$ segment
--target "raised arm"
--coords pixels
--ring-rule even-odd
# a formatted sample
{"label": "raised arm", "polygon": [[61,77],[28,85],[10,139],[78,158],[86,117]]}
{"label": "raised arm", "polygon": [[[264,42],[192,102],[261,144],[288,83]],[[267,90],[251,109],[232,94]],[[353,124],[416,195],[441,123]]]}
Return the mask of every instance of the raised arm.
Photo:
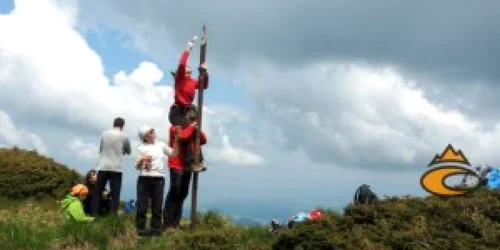
{"label": "raised arm", "polygon": [[189,51],[187,49],[182,53],[181,57],[177,70],[175,74],[175,81],[176,83],[182,81],[183,78],[184,80],[185,75],[185,71],[189,55]]}
{"label": "raised arm", "polygon": [[175,76],[175,81],[176,83],[181,81],[185,76],[185,71],[187,63],[187,62],[190,52],[192,49],[194,45],[194,41],[196,40],[196,36],[189,41],[186,47],[181,56],[177,70]]}

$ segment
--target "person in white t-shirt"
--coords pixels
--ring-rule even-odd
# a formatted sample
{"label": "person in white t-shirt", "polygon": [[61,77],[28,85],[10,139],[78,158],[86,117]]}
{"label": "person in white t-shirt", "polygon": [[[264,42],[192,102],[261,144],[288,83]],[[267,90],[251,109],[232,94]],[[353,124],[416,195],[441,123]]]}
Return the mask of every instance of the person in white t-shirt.
{"label": "person in white t-shirt", "polygon": [[177,156],[178,152],[177,136],[172,149],[167,143],[156,140],[156,136],[154,128],[148,126],[144,126],[139,129],[139,137],[142,143],[137,147],[138,157],[135,165],[139,173],[137,184],[137,199],[136,222],[137,233],[142,236],[147,235],[146,226],[146,215],[149,205],[149,200],[151,200],[151,205],[152,215],[150,220],[151,236],[157,236],[161,235],[162,229],[162,208],[164,191],[166,163],[168,156]]}

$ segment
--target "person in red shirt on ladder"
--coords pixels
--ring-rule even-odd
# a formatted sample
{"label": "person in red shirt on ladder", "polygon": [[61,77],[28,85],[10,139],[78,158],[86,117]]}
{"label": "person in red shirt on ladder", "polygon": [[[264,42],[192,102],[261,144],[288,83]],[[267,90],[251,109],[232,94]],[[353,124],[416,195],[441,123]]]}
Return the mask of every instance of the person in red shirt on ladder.
{"label": "person in red shirt on ladder", "polygon": [[[174,88],[175,92],[174,103],[170,108],[169,115],[169,120],[173,127],[174,126],[178,133],[187,128],[192,124],[187,120],[186,115],[188,109],[194,107],[193,102],[196,91],[199,88],[199,84],[203,84],[204,89],[208,89],[208,74],[206,65],[204,62],[200,67],[203,73],[201,83],[191,77],[192,69],[187,64],[188,57],[194,45],[194,41],[198,38],[195,35],[188,43],[186,48],[182,53],[177,70],[171,72],[174,78]],[[186,146],[195,138],[193,136],[181,142],[181,147],[186,149],[184,152],[184,159],[187,161],[192,161],[186,163],[187,170],[195,172],[201,172],[207,169],[203,162],[203,155],[200,149],[200,164],[194,164],[194,153],[191,149],[193,148]]]}
{"label": "person in red shirt on ladder", "polygon": [[[170,185],[165,202],[163,213],[164,219],[164,230],[171,228],[179,228],[182,215],[183,206],[184,202],[188,195],[192,175],[192,171],[186,169],[188,165],[193,159],[185,159],[186,155],[186,149],[192,152],[196,151],[194,139],[195,132],[198,128],[196,121],[197,113],[198,111],[194,105],[187,108],[186,113],[186,121],[190,124],[181,130],[177,130],[173,124],[170,128],[170,133],[169,145],[172,147],[176,137],[179,138],[180,142],[184,141],[188,142],[184,146],[179,148],[178,156],[168,156],[168,164],[170,171]],[[203,131],[200,131],[200,147],[207,144],[207,137]]]}

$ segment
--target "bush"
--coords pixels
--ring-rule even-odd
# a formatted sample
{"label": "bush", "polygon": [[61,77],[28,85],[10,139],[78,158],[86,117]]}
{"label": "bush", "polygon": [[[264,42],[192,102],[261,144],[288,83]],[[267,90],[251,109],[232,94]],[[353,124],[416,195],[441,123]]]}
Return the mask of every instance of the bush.
{"label": "bush", "polygon": [[500,224],[499,219],[500,191],[490,191],[482,189],[464,197],[442,199],[438,197],[416,198],[392,198],[382,201],[376,205],[350,205],[346,207],[343,214],[324,210],[325,217],[321,219],[297,224],[292,230],[285,229],[277,236],[268,232],[264,226],[239,226],[229,222],[227,218],[214,210],[199,214],[199,223],[196,231],[192,233],[189,229],[169,230],[161,238],[137,237],[134,225],[135,219],[134,214],[125,214],[117,217],[111,216],[101,218],[94,223],[76,224],[65,224],[56,202],[14,201],[0,199],[0,245],[7,249],[125,249],[129,250],[150,249],[154,250],[159,249],[182,250],[187,249],[210,250],[285,250],[316,250],[329,249],[356,250],[360,249],[373,250],[423,250],[427,249],[440,250],[452,249],[461,250],[475,249],[486,250],[496,250],[500,244]]}
{"label": "bush", "polygon": [[0,149],[0,196],[13,199],[38,198],[61,198],[68,193],[72,185],[80,180],[81,176],[74,170],[69,170],[66,166],[56,162],[52,159],[40,155],[35,151],[31,151],[20,149],[15,147],[11,149],[4,148]]}
{"label": "bush", "polygon": [[496,190],[491,191],[483,188],[463,197],[443,198],[432,196],[425,198],[398,198],[394,197],[385,200],[376,205],[350,205],[346,207],[343,216],[327,213],[325,220],[311,221],[298,225],[292,230],[287,230],[281,234],[273,245],[273,249],[277,250],[286,249],[294,250],[319,249],[371,249],[375,250],[390,249],[482,249],[497,249],[500,244],[500,223],[499,219],[500,197],[500,191]]}

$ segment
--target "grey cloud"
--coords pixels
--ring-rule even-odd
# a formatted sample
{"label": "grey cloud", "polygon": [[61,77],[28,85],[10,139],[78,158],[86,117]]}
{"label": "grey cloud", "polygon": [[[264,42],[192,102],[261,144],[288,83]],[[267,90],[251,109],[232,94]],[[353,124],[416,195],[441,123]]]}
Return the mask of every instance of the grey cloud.
{"label": "grey cloud", "polygon": [[[445,107],[461,110],[477,121],[486,121],[484,131],[489,130],[499,116],[492,111],[498,102],[491,82],[496,82],[500,75],[495,68],[500,62],[491,52],[500,50],[500,32],[496,27],[500,22],[499,2],[442,1],[438,3],[429,1],[417,2],[386,1],[355,3],[351,1],[317,1],[313,3],[302,1],[256,1],[180,2],[172,3],[153,1],[147,4],[130,1],[107,0],[98,4],[81,2],[83,20],[95,16],[97,21],[134,33],[138,42],[155,57],[176,60],[187,39],[197,32],[204,21],[209,23],[209,62],[220,64],[224,70],[234,72],[249,90],[255,102],[267,120],[281,129],[285,147],[291,150],[305,150],[307,155],[316,161],[325,163],[338,162],[364,168],[414,169],[443,146],[433,136],[440,134],[440,128],[428,126],[398,114],[398,103],[393,100],[383,105],[384,99],[377,100],[380,105],[378,112],[385,121],[367,119],[360,107],[362,100],[351,98],[345,88],[334,86],[345,81],[340,74],[330,74],[331,78],[318,78],[320,68],[311,66],[318,62],[356,62],[371,65],[392,65],[405,77],[413,77],[428,99]],[[384,138],[365,138],[358,134],[361,126],[383,129],[394,137],[383,145]],[[476,145],[477,140],[463,135],[443,134],[444,139]],[[320,117],[318,121],[328,128],[326,132],[308,131],[314,116],[325,114],[330,117]],[[413,155],[413,163],[401,163],[401,157],[390,151],[391,146]],[[259,64],[269,62],[277,72],[265,72]],[[471,88],[474,79],[483,81]],[[309,133],[296,135],[297,130]],[[360,156],[355,153],[359,150],[364,153]],[[303,117],[309,112],[312,117]],[[296,123],[298,117],[303,119]]]}
{"label": "grey cloud", "polygon": [[[429,73],[444,78],[461,78],[496,80],[500,75],[497,69],[500,59],[493,54],[500,49],[500,1],[427,1],[405,2],[392,0],[376,1],[301,1],[297,0],[259,1],[178,1],[174,2],[156,1],[140,2],[128,0],[107,0],[99,3],[82,1],[82,18],[89,20],[93,18],[116,27],[128,28],[143,36],[143,42],[156,57],[158,52],[166,53],[166,44],[170,43],[176,48],[181,49],[189,37],[198,32],[202,23],[207,20],[209,27],[209,59],[230,68],[242,58],[253,57],[284,65],[301,65],[320,60],[355,61],[396,65],[405,70]],[[176,51],[170,51],[169,56],[177,55]]]}
{"label": "grey cloud", "polygon": [[[459,118],[450,115],[450,111],[461,111],[455,107],[449,109],[449,105],[440,105],[447,100],[433,102],[426,99],[425,92],[418,88],[412,88],[407,78],[396,71],[385,71],[381,69],[329,64],[316,64],[303,68],[293,68],[282,71],[271,65],[264,65],[248,72],[239,72],[246,81],[250,93],[261,113],[255,120],[263,119],[270,121],[281,130],[284,141],[282,147],[289,150],[299,150],[315,162],[326,164],[335,163],[355,168],[370,169],[389,169],[393,171],[406,171],[423,168],[448,142],[461,147],[465,152],[469,152],[477,162],[499,160],[491,154],[495,151],[487,142],[498,135],[497,130],[483,125],[476,117],[466,116]],[[480,127],[472,128],[476,122]]]}
{"label": "grey cloud", "polygon": [[500,114],[497,109],[500,104],[500,100],[499,96],[500,90],[500,86],[498,81],[493,84],[485,82],[464,82],[462,81],[454,82],[453,87],[450,88],[450,84],[449,80],[444,82],[431,82],[423,83],[422,86],[426,91],[426,97],[433,102],[440,102],[445,108],[459,110],[470,117],[472,119],[480,122],[484,129],[492,129],[500,118]]}
{"label": "grey cloud", "polygon": [[[261,127],[250,128],[263,137],[256,137],[256,144],[249,143],[248,146],[255,145],[261,146],[258,153],[264,151],[275,159],[268,164],[259,168],[249,167],[221,166],[222,162],[212,166],[212,171],[202,176],[200,182],[200,204],[205,200],[230,194],[246,200],[267,192],[267,197],[284,197],[288,200],[298,199],[311,194],[322,193],[306,203],[301,203],[304,209],[309,205],[314,206],[316,202],[326,200],[325,197],[332,193],[331,205],[336,205],[351,198],[351,192],[346,190],[354,190],[358,181],[377,185],[398,186],[403,182],[399,179],[384,183],[384,176],[373,173],[352,170],[346,167],[333,168],[330,161],[324,166],[311,162],[301,152],[297,157],[288,151],[280,152],[278,145],[282,145],[287,137],[294,138],[294,143],[301,145],[303,141],[293,137],[293,133],[307,131],[301,127],[292,127],[288,130],[274,132]],[[36,81],[37,77],[33,77],[30,64],[19,64],[19,68],[11,74],[2,75],[2,83],[13,81],[15,86],[2,85],[3,96],[0,100],[0,108],[6,110],[18,127],[39,135],[49,150],[52,157],[83,173],[96,166],[97,156],[93,159],[79,159],[68,145],[76,137],[91,145],[97,145],[99,138],[98,131],[109,128],[111,120],[110,114],[116,114],[120,109],[102,109],[101,103],[87,97],[88,92],[78,94],[78,99],[85,105],[81,108],[68,105],[71,100],[50,95],[51,91],[58,90],[57,86],[48,86]],[[130,138],[137,140],[136,129],[143,122],[155,120],[154,124],[166,131],[165,120],[156,120],[154,114],[150,116],[140,116],[134,113],[131,106],[127,106],[133,119],[126,128]],[[132,166],[133,157],[126,157],[124,165],[124,198],[135,197],[134,190],[137,173]],[[38,64],[46,75],[52,72],[61,73],[68,70],[61,66],[69,64],[73,62],[65,58],[55,71],[45,70],[39,65],[47,65],[48,61],[42,60]],[[98,73],[84,70],[81,75],[72,75],[76,78],[62,79],[64,84],[71,81],[75,84],[85,75]],[[286,99],[294,90],[290,88],[282,95],[270,95],[275,100]],[[48,93],[45,99],[33,92],[38,85],[44,93]],[[0,60],[3,70],[14,64],[7,60]],[[307,109],[314,109],[318,103],[304,103]],[[314,135],[304,134],[312,137],[303,144],[310,147]],[[80,64],[79,68],[86,69],[91,68],[92,64]],[[238,180],[238,182],[229,184],[219,180]],[[406,190],[420,190],[416,184]],[[303,96],[295,92],[295,98],[302,100]],[[228,185],[213,188],[217,183]],[[284,183],[276,188],[275,182]],[[72,50],[76,52],[79,48],[75,46]],[[81,57],[75,57],[77,61],[81,62]],[[233,124],[235,120],[231,120],[227,122]],[[273,11],[264,8],[263,11]],[[263,142],[268,145],[257,144]],[[391,194],[395,190],[388,190]],[[49,101],[55,102],[48,105]],[[41,50],[48,50],[42,47]]]}
{"label": "grey cloud", "polygon": [[[290,68],[302,68],[319,61],[349,61],[394,66],[406,76],[418,79],[417,84],[426,90],[426,97],[433,101],[441,102],[445,106],[462,110],[472,117],[483,120],[490,127],[498,117],[495,108],[500,104],[496,89],[500,74],[496,67],[500,62],[494,52],[500,50],[500,3],[496,1],[473,2],[469,1],[420,1],[416,2],[382,1],[357,3],[350,1],[275,1],[269,2],[227,1],[205,2],[201,1],[172,3],[160,1],[151,1],[147,4],[130,1],[107,0],[99,3],[82,2],[82,19],[105,23],[134,33],[136,41],[154,57],[170,66],[177,60],[181,50],[190,36],[198,32],[203,21],[209,21],[209,46],[208,50],[209,64],[219,64],[218,73],[234,71],[237,66],[252,68],[256,66],[242,63],[245,59],[251,58],[253,62],[266,61],[271,62],[284,71]],[[234,82],[241,82],[238,75]],[[198,59],[193,57],[191,63]]]}

